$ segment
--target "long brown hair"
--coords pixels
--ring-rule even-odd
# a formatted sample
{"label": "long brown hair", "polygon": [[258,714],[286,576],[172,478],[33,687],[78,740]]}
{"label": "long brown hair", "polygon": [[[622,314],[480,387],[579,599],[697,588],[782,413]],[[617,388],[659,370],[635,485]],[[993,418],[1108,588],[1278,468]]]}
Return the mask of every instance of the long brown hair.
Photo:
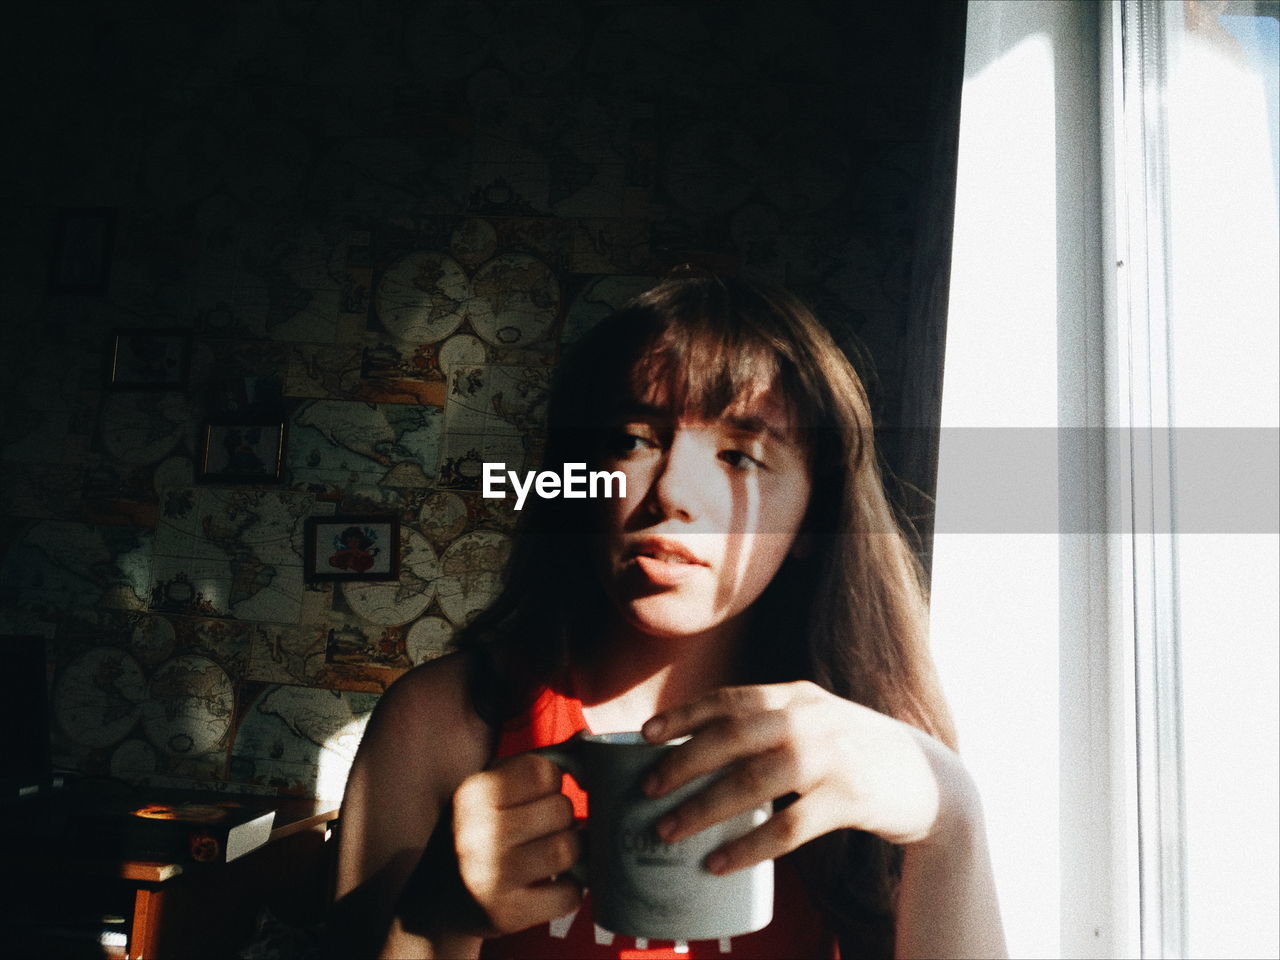
{"label": "long brown hair", "polygon": [[[563,463],[594,461],[617,407],[659,382],[668,405],[681,415],[716,418],[737,399],[776,386],[785,397],[810,453],[813,487],[802,533],[812,546],[804,558],[789,558],[752,608],[744,667],[752,683],[808,679],[831,692],[916,726],[952,746],[954,733],[927,648],[927,606],[919,567],[883,491],[867,394],[848,359],[808,309],[782,289],[739,278],[693,277],[666,281],[642,295],[588,333],[561,365],[551,399],[544,469],[560,472]],[[560,681],[608,603],[587,564],[594,516],[588,500],[536,499],[528,503],[500,597],[459,634],[456,645],[469,655],[470,696],[476,709],[495,729],[523,712],[542,686]],[[808,845],[800,857],[810,889],[845,941],[863,954],[893,954],[893,895],[901,857],[891,845],[858,831],[838,831]]]}

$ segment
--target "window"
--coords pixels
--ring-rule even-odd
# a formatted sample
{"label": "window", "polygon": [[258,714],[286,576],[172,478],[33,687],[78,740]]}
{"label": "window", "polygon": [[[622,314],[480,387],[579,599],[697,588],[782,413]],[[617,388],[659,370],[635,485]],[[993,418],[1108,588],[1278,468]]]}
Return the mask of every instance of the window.
{"label": "window", "polygon": [[[1142,948],[1144,955],[1280,956],[1277,756],[1277,585],[1280,581],[1276,483],[1280,418],[1280,155],[1277,151],[1280,50],[1280,3],[1131,2],[1119,7],[1122,86],[1116,105],[1115,167],[1117,255],[1117,322],[1131,333],[1127,383],[1133,419],[1154,430],[1149,475],[1135,474],[1134,493],[1156,504],[1145,549],[1136,535],[1133,561],[1138,724],[1138,818]],[[1227,834],[1244,841],[1228,854]]]}
{"label": "window", "polygon": [[1280,406],[1277,210],[1277,4],[1125,0],[1104,4],[970,1],[968,15],[933,563],[933,646],[957,716],[963,753],[983,788],[1010,948],[1018,956],[1278,956],[1277,755]]}

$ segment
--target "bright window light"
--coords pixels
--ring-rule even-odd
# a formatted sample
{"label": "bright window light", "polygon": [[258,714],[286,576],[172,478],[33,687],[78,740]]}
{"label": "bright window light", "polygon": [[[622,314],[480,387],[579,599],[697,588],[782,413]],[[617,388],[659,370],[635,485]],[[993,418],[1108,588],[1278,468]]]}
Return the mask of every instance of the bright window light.
{"label": "bright window light", "polygon": [[[933,650],[956,718],[961,752],[982,790],[994,868],[1011,956],[1059,956],[1058,735],[1058,552],[1054,428],[1058,425],[1058,245],[1056,54],[1051,28],[1064,11],[1046,3],[970,4],[958,158],[956,210],[944,379],[933,561],[931,631]],[[1036,436],[1049,454],[1028,458],[1023,443]],[[1024,483],[1028,467],[1038,476],[1032,490]]]}

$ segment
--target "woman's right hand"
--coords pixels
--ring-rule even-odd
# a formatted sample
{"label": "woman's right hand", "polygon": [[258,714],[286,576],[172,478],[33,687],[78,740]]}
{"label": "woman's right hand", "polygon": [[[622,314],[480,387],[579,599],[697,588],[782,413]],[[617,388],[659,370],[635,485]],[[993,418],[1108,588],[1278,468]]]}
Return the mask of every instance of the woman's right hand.
{"label": "woman's right hand", "polygon": [[581,904],[581,885],[564,875],[581,855],[581,838],[575,826],[571,801],[560,792],[562,773],[548,758],[532,754],[522,754],[501,760],[491,768],[469,776],[459,786],[453,796],[454,841],[462,882],[490,921],[490,936],[514,933],[567,914]]}

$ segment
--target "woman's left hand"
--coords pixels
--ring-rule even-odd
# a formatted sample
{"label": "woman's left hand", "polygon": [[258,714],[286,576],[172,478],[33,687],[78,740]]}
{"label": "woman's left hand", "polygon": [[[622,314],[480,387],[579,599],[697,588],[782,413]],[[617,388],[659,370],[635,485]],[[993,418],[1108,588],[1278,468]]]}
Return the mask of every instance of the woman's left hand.
{"label": "woman's left hand", "polygon": [[812,839],[838,828],[852,828],[871,832],[896,845],[942,842],[977,813],[976,790],[955,753],[912,726],[827,692],[809,681],[782,684],[722,688],[697,700],[656,714],[642,728],[647,739],[655,743],[692,733],[692,738],[665,757],[643,785],[649,796],[660,796],[700,776],[724,768],[725,775],[660,819],[656,830],[666,842],[675,842],[758,805],[793,793],[799,797],[755,830],[715,851],[705,865],[714,873],[728,873],[789,852]]}

